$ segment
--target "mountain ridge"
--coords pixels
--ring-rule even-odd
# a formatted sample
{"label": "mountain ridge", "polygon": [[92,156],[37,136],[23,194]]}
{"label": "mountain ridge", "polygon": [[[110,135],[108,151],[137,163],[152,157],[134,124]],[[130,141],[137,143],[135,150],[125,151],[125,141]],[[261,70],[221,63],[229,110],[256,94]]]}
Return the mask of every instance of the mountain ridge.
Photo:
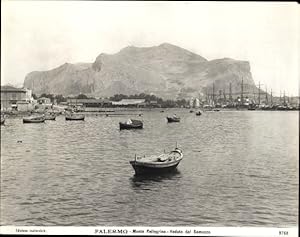
{"label": "mountain ridge", "polygon": [[124,94],[128,95],[132,94],[143,93],[153,94],[165,99],[177,99],[195,97],[210,91],[213,83],[217,91],[221,89],[228,89],[230,82],[232,85],[232,91],[234,92],[239,90],[242,78],[245,84],[255,89],[255,85],[252,76],[249,62],[229,58],[215,59],[210,61],[199,55],[177,46],[167,43],[163,43],[157,46],[147,47],[128,46],[113,54],[100,53],[93,63],[65,63],[53,69],[45,71],[34,71],[27,74],[24,81],[24,86],[33,90],[33,93],[40,94],[44,93],[61,94],[67,96],[82,93],[92,96],[101,97],[108,97],[117,94]]}

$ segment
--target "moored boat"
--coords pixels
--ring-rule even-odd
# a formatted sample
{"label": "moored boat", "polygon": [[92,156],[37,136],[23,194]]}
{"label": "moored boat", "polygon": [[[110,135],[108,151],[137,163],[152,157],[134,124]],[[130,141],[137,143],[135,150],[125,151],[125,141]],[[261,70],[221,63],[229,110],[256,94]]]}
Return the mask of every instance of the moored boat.
{"label": "moored boat", "polygon": [[201,111],[197,111],[199,112],[196,112],[196,116],[200,116],[202,114]]}
{"label": "moored boat", "polygon": [[166,154],[148,156],[148,157],[144,156],[144,157],[137,156],[136,155],[134,160],[129,162],[130,163],[135,171],[136,176],[137,175],[150,174],[157,174],[170,172],[174,171],[180,162],[183,158],[183,154],[181,150],[180,149],[176,147],[175,149]]}
{"label": "moored boat", "polygon": [[169,117],[168,115],[167,119],[168,123],[175,122],[180,122],[180,118],[175,115],[171,116],[173,117]]}
{"label": "moored boat", "polygon": [[56,114],[52,113],[50,114],[46,114],[45,116],[45,120],[56,120]]}
{"label": "moored boat", "polygon": [[23,119],[23,123],[41,123],[45,122],[45,117],[44,115],[42,116],[34,116],[24,117]]}
{"label": "moored boat", "polygon": [[139,120],[129,119],[125,122],[119,122],[120,130],[125,129],[142,129],[143,127],[143,122]]}
{"label": "moored boat", "polygon": [[81,114],[71,113],[69,113],[65,115],[65,120],[69,121],[73,120],[71,121],[83,121],[85,118],[85,116]]}

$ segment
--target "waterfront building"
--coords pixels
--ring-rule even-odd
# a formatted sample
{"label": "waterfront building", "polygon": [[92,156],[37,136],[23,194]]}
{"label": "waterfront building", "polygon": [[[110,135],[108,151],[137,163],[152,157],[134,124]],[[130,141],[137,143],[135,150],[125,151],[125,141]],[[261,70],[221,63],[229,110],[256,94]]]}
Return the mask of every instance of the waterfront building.
{"label": "waterfront building", "polygon": [[145,99],[123,99],[120,101],[115,101],[117,102],[113,101],[112,104],[112,105],[118,107],[118,106],[123,107],[145,107],[146,105]]}
{"label": "waterfront building", "polygon": [[82,99],[70,98],[66,100],[68,101],[67,102],[68,106],[75,107],[99,107],[110,107],[112,104],[112,102],[106,99]]}
{"label": "waterfront building", "polygon": [[32,91],[28,89],[24,88],[18,88],[8,85],[4,86],[1,86],[1,111],[5,111],[16,110],[24,111],[31,110],[33,106],[33,104]]}
{"label": "waterfront building", "polygon": [[162,106],[159,104],[158,103],[156,100],[153,100],[151,101],[147,104],[147,106],[155,108],[159,108]]}
{"label": "waterfront building", "polygon": [[37,102],[40,104],[44,104],[48,105],[51,104],[51,99],[46,97],[41,97],[37,99]]}

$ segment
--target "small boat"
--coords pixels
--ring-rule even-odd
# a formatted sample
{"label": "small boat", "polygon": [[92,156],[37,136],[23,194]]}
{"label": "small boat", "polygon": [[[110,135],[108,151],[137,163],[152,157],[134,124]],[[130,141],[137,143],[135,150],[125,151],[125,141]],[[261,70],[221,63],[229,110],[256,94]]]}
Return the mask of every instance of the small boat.
{"label": "small boat", "polygon": [[190,113],[193,113],[195,111],[191,110],[190,109]]}
{"label": "small boat", "polygon": [[219,109],[213,109],[213,111],[218,112],[221,110]]}
{"label": "small boat", "polygon": [[125,122],[119,122],[120,130],[125,129],[142,129],[143,127],[143,122],[139,120],[129,119]]}
{"label": "small boat", "polygon": [[45,122],[45,117],[44,115],[42,116],[34,116],[24,117],[23,119],[23,123],[41,123]]}
{"label": "small boat", "polygon": [[69,113],[65,115],[65,120],[69,121],[73,120],[74,121],[83,121],[85,118],[85,116],[81,114],[71,113]]}
{"label": "small boat", "polygon": [[173,117],[169,117],[168,115],[167,119],[168,123],[175,122],[180,122],[180,118],[175,115],[171,116]]}
{"label": "small boat", "polygon": [[45,116],[45,120],[56,120],[56,114],[52,113],[50,114],[46,114]]}
{"label": "small boat", "polygon": [[159,155],[153,155],[148,157],[144,156],[144,157],[137,156],[136,155],[134,160],[130,162],[130,163],[135,171],[136,176],[137,175],[148,174],[157,174],[170,172],[174,171],[180,162],[183,158],[183,154],[181,150],[180,149],[176,147],[176,148],[168,153],[166,153]]}
{"label": "small boat", "polygon": [[199,112],[196,112],[196,116],[200,116],[202,114],[201,111],[197,111]]}

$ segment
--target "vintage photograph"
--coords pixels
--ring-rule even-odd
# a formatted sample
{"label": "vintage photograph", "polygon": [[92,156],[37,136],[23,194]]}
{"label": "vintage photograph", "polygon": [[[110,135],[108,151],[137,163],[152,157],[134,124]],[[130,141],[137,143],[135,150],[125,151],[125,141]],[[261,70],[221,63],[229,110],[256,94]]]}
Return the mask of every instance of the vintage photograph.
{"label": "vintage photograph", "polygon": [[[247,227],[298,228],[299,178],[299,4],[290,2],[243,2],[87,1],[15,1],[1,0],[1,206],[0,224],[3,234],[6,227],[30,226],[49,227],[181,227]],[[172,231],[158,234],[172,235]]]}

